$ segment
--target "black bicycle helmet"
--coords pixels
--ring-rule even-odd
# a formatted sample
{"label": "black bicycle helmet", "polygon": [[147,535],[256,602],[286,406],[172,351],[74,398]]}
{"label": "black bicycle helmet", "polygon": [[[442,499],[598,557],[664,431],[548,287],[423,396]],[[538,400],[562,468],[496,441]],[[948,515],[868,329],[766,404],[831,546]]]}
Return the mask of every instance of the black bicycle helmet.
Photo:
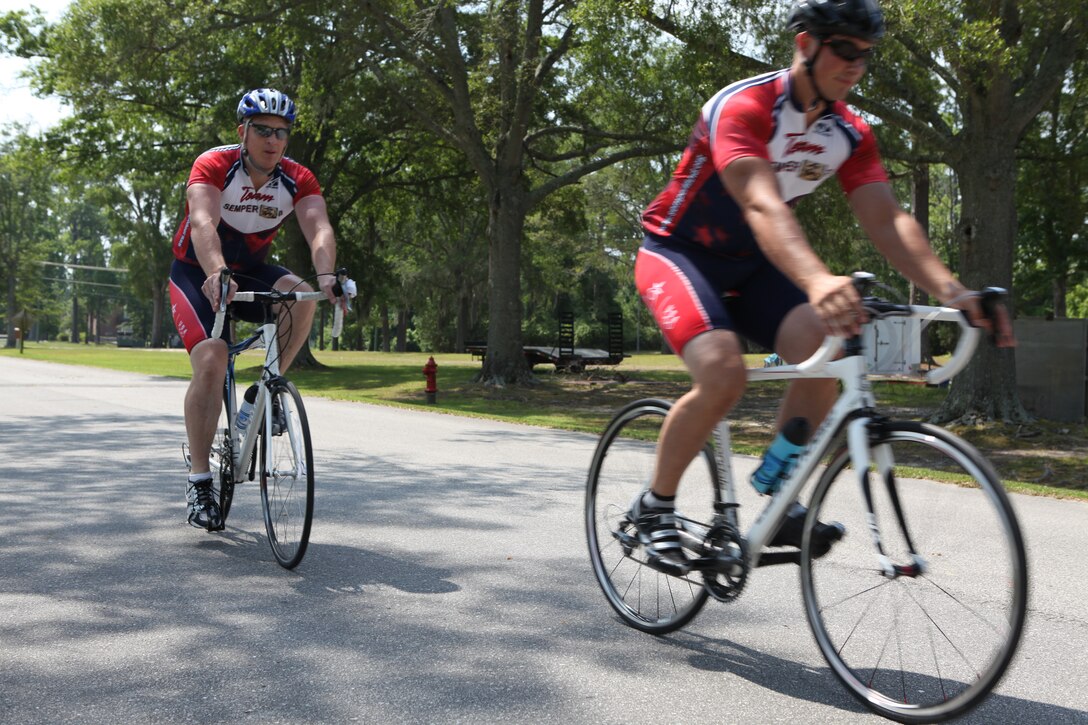
{"label": "black bicycle helmet", "polygon": [[832,35],[844,35],[872,42],[880,41],[886,31],[883,14],[876,0],[798,0],[791,11],[786,28],[792,31],[806,31],[819,37],[826,37]]}

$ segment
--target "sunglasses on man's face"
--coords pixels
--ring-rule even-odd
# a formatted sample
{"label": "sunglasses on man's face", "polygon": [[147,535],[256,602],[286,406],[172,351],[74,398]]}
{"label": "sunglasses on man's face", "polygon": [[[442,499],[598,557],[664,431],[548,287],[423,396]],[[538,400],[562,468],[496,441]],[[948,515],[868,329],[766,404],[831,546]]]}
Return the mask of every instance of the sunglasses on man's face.
{"label": "sunglasses on man's face", "polygon": [[875,45],[867,48],[860,48],[851,41],[844,39],[823,40],[824,45],[828,46],[837,57],[848,62],[853,62],[859,59],[867,63],[875,49]]}
{"label": "sunglasses on man's face", "polygon": [[279,140],[285,140],[289,137],[290,131],[288,128],[276,128],[261,124],[251,123],[250,128],[254,130],[261,138],[268,138],[274,135]]}

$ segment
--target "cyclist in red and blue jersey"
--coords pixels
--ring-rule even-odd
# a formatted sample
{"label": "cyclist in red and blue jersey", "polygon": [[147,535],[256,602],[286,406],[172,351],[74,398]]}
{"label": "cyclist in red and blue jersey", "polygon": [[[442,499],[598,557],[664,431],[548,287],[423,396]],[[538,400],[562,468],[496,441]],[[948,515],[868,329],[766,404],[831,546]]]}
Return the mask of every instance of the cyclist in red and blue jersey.
{"label": "cyclist in red and blue jersey", "polygon": [[[174,322],[190,356],[193,375],[185,399],[185,418],[191,462],[186,498],[188,522],[195,527],[211,530],[222,528],[222,519],[212,492],[209,456],[221,405],[221,391],[227,363],[227,340],[210,338],[220,294],[219,272],[226,266],[233,271],[227,301],[239,290],[313,291],[286,268],[266,262],[272,242],[287,216],[294,212],[308,244],[320,287],[334,305],[336,242],[318,182],[309,170],[284,155],[297,107],[285,93],[265,87],[247,92],[240,101],[237,110],[239,144],[206,150],[193,164],[187,185],[185,214],[173,241],[175,260],[171,269],[169,288]],[[281,344],[280,368],[286,370],[310,334],[315,305],[311,301],[291,304],[291,323]],[[262,311],[258,303],[235,304],[233,316],[260,323]]]}
{"label": "cyclist in red and blue jersey", "polygon": [[[963,308],[974,323],[994,331],[999,346],[1014,344],[1008,315],[1001,309],[992,327],[976,300],[935,255],[921,226],[896,202],[869,126],[842,102],[861,78],[885,26],[876,0],[800,0],[791,11],[787,29],[796,32],[791,67],[731,84],[714,95],[703,107],[672,180],[643,213],[645,239],[634,268],[637,288],[673,350],[682,357],[692,377],[692,388],[669,411],[659,441],[656,467],[649,489],[634,500],[629,516],[637,525],[651,563],[666,571],[683,571],[686,564],[675,524],[674,501],[680,478],[719,421],[739,399],[747,383],[741,336],[772,350],[791,364],[810,357],[827,335],[858,335],[865,314],[850,277],[833,274],[812,248],[793,213],[792,205],[834,174],[863,230],[891,264],[941,303]],[[834,379],[793,380],[782,402],[777,425],[799,416],[814,425],[825,417],[837,394]],[[797,505],[771,545],[799,546],[805,509]],[[828,546],[842,531],[821,524]]]}

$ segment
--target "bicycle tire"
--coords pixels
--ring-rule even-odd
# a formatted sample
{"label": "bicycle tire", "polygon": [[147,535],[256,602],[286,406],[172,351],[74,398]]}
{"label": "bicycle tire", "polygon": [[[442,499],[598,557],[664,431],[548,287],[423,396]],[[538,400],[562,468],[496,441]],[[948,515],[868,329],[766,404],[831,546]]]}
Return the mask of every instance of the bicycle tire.
{"label": "bicycle tire", "polygon": [[263,513],[268,540],[277,562],[285,568],[292,569],[301,561],[307,550],[312,521],[314,498],[314,484],[311,435],[302,399],[293,383],[282,379],[268,390],[283,412],[286,428],[278,435],[268,436],[268,426],[261,429],[260,485]]}
{"label": "bicycle tire", "polygon": [[[857,474],[844,447],[835,454],[813,492],[802,550],[802,587],[806,614],[820,650],[835,675],[856,698],[879,715],[905,723],[940,722],[963,714],[981,703],[1003,676],[1020,642],[1027,605],[1027,567],[1024,544],[1015,513],[994,469],[973,447],[942,428],[916,422],[886,422],[870,426],[870,452],[889,454],[893,464],[885,478],[869,466],[875,518],[888,561],[908,565],[911,548],[926,561],[923,572],[890,578],[881,571]],[[838,520],[846,526],[847,536],[821,558],[812,558],[810,547],[811,531],[817,520]],[[958,485],[912,478],[910,467],[961,474]],[[895,513],[893,492],[900,502],[908,538]],[[964,521],[970,521],[970,544],[963,543]]]}
{"label": "bicycle tire", "polygon": [[[627,625],[651,634],[664,634],[683,627],[695,617],[707,601],[708,593],[697,575],[673,576],[649,567],[641,548],[629,546],[634,525],[625,517],[632,502],[648,485],[654,469],[656,443],[662,422],[671,406],[666,400],[644,399],[630,404],[617,413],[600,438],[588,472],[585,502],[585,520],[588,548],[595,576],[609,604]],[[720,500],[717,468],[709,445],[685,472],[677,498],[677,513],[686,517],[699,517],[697,521],[710,522],[714,513],[714,503]]]}
{"label": "bicycle tire", "polygon": [[217,427],[211,450],[210,463],[215,476],[216,486],[213,492],[218,502],[222,524],[225,526],[232,505],[235,483],[233,464],[233,442],[229,434],[231,423],[225,392],[224,393],[224,403]]}

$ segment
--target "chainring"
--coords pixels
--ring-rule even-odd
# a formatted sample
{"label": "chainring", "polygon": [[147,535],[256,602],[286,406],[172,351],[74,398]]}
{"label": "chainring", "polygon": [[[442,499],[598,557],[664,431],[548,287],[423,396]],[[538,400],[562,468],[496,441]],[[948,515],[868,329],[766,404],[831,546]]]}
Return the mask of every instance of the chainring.
{"label": "chainring", "polygon": [[705,588],[712,597],[723,602],[732,602],[741,594],[746,583],[749,568],[746,543],[733,526],[727,523],[720,523],[713,526],[707,535],[705,542],[707,554],[717,559],[717,566],[703,571]]}

